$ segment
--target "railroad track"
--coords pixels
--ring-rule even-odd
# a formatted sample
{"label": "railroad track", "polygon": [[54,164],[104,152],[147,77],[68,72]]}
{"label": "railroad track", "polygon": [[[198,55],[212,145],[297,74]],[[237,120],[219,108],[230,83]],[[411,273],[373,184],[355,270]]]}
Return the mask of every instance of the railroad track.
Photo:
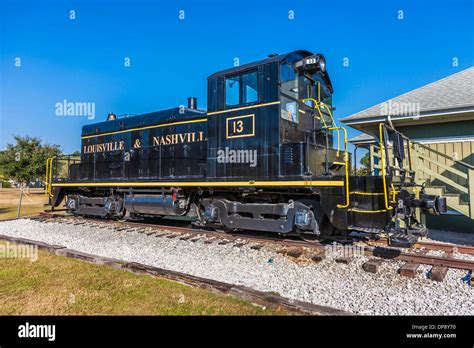
{"label": "railroad track", "polygon": [[[419,241],[412,246],[412,249],[432,250],[441,251],[448,253],[452,253],[455,252],[465,254],[474,255],[474,246],[456,245],[444,243],[437,243],[433,242]],[[380,238],[379,240],[371,241],[367,244],[372,245],[388,245],[389,242],[387,238]]]}
{"label": "railroad track", "polygon": [[[231,243],[248,244],[254,249],[259,249],[265,246],[270,246],[277,252],[296,258],[304,255],[309,259],[320,261],[325,258],[325,253],[329,245],[317,241],[311,242],[295,239],[251,233],[234,233],[230,234],[223,231],[191,228],[183,225],[168,225],[137,222],[122,222],[111,220],[102,220],[79,217],[71,215],[59,215],[51,213],[41,213],[36,219],[44,222],[53,221],[58,221],[58,218],[73,224],[94,226],[101,228],[112,226],[117,230],[144,232],[151,235],[173,238],[179,238],[185,240],[205,237],[206,239],[223,244]],[[376,241],[371,241],[367,244],[360,246],[366,256],[387,260],[402,261],[406,263],[400,270],[401,274],[411,277],[415,275],[418,267],[423,264],[433,266],[432,272],[435,276],[435,280],[442,280],[448,268],[466,270],[472,273],[474,269],[474,260],[455,258],[452,253],[457,252],[463,254],[474,255],[474,247],[430,242],[418,242],[409,250],[387,246],[388,240],[383,238]],[[433,250],[442,251],[446,254],[442,256],[428,255],[422,252],[414,252],[420,250]],[[335,260],[345,263],[350,262],[350,257],[343,257]]]}
{"label": "railroad track", "polygon": [[164,230],[182,235],[189,234],[201,235],[208,238],[218,238],[231,241],[240,241],[244,239],[249,243],[257,244],[262,243],[269,244],[274,243],[278,243],[285,247],[300,248],[310,248],[314,250],[324,250],[326,246],[319,242],[308,242],[295,238],[285,238],[278,236],[253,232],[243,233],[228,233],[221,230],[209,229],[185,226],[185,222],[179,222],[178,225],[148,223],[132,221],[123,222],[111,220],[101,220],[93,218],[87,218],[70,215],[60,215],[49,213],[40,213],[39,216],[41,221],[55,221],[58,217],[63,218],[77,220],[79,224],[93,223],[105,226],[114,226],[120,228],[133,230],[134,229],[141,230],[146,228],[150,229],[150,234],[154,231],[160,231]]}

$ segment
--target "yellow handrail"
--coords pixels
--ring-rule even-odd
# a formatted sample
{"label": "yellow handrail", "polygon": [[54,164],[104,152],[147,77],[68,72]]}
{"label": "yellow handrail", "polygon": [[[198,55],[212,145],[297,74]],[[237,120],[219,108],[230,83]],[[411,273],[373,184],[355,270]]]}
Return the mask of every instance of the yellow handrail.
{"label": "yellow handrail", "polygon": [[49,164],[49,158],[47,158],[46,161],[45,178],[45,195],[48,195],[48,180]]}
{"label": "yellow handrail", "polygon": [[52,158],[50,159],[49,174],[49,194],[51,197],[53,196],[52,191],[52,184],[53,168],[53,164],[54,158]]}
{"label": "yellow handrail", "polygon": [[392,210],[394,208],[389,205],[388,200],[386,177],[385,157],[383,141],[383,129],[384,123],[380,123],[379,126],[379,130],[380,144],[379,149],[380,147],[380,155],[382,162],[381,166],[382,172],[383,183],[384,195],[385,208],[388,210]]}
{"label": "yellow handrail", "polygon": [[320,115],[322,120],[325,127],[326,128],[328,127],[324,118],[320,110],[319,106],[320,104],[324,106],[328,109],[330,114],[330,118],[332,122],[331,126],[336,126],[329,109],[326,104],[317,101],[316,99],[312,98],[305,98],[301,100],[303,103],[309,100],[309,101],[313,102],[315,106],[314,109],[317,109]]}
{"label": "yellow handrail", "polygon": [[335,126],[337,127],[331,127],[327,129],[330,130],[342,130],[344,135],[344,152],[345,174],[345,187],[346,203],[344,204],[338,204],[337,207],[340,208],[348,208],[350,204],[349,177],[349,160],[347,144],[347,132],[345,128],[343,127]]}
{"label": "yellow handrail", "polygon": [[[339,156],[340,150],[340,135],[339,130],[342,129],[343,129],[346,133],[345,128],[337,126],[332,115],[332,113],[329,106],[321,102],[319,103],[326,108],[330,116],[330,118],[332,122],[332,129],[336,130],[337,136],[337,156]],[[345,141],[344,139],[345,145],[345,150],[347,153],[347,137],[345,134]],[[331,128],[328,129],[331,130]]]}
{"label": "yellow handrail", "polygon": [[[345,176],[345,182],[346,200],[345,204],[338,204],[337,207],[340,208],[348,208],[350,204],[349,181],[349,160],[347,144],[347,132],[345,128],[340,126],[337,126],[332,115],[330,107],[324,103],[320,102],[313,98],[303,98],[303,103],[308,100],[312,101],[320,115],[322,121],[325,128],[330,131],[335,130],[337,134],[337,157],[340,153],[340,135],[339,131],[342,130],[344,135],[344,154]],[[320,109],[320,105],[326,108],[330,117],[331,123],[331,127],[328,127],[323,115]]]}
{"label": "yellow handrail", "polygon": [[53,162],[54,158],[47,158],[46,162],[46,166],[45,185],[45,195],[52,197],[52,172]]}
{"label": "yellow handrail", "polygon": [[396,196],[397,192],[395,188],[393,183],[391,183],[391,187],[392,191],[391,190],[392,195],[392,199],[391,203],[396,203]]}
{"label": "yellow handrail", "polygon": [[[306,99],[302,99],[303,103],[308,100],[313,102],[315,106],[314,109],[316,109],[318,112],[325,128],[328,129],[330,128],[327,124],[322,112],[321,113],[320,105],[324,106],[328,111],[331,122],[331,127],[337,127],[337,126],[332,115],[330,108],[325,104],[313,98],[304,98]],[[338,147],[337,148],[337,156],[339,156],[340,150],[340,136],[339,129],[336,129]]]}

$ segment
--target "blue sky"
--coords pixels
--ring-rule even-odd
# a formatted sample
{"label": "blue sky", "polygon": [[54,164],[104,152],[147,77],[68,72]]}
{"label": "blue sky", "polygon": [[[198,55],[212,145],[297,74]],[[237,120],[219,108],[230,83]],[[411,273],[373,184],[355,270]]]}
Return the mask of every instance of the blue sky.
{"label": "blue sky", "polygon": [[[267,1],[150,1],[139,0],[97,1],[40,1],[0,0],[0,149],[13,140],[12,134],[36,136],[49,143],[59,144],[67,154],[80,148],[80,133],[82,125],[104,120],[108,112],[137,114],[185,104],[187,96],[197,96],[200,108],[206,105],[207,75],[232,66],[237,56],[242,64],[264,58],[270,53],[283,53],[298,49],[304,49],[325,54],[334,89],[335,118],[341,118],[407,91],[474,65],[473,4],[472,0],[429,0],[291,1],[287,0]],[[95,102],[96,120],[90,120],[86,117],[60,117],[55,115],[55,103],[65,100],[76,102]],[[185,20],[178,19],[179,10],[185,10]],[[124,67],[125,56],[130,58],[131,67]],[[69,19],[69,10],[75,10],[76,19]],[[287,19],[289,10],[294,11],[294,20]],[[21,58],[21,67],[14,66],[16,57]],[[454,56],[459,60],[459,67],[452,66]],[[349,67],[342,66],[346,56],[349,60]],[[403,11],[403,20],[397,19],[399,10]],[[358,133],[353,130],[348,133],[353,136]]]}

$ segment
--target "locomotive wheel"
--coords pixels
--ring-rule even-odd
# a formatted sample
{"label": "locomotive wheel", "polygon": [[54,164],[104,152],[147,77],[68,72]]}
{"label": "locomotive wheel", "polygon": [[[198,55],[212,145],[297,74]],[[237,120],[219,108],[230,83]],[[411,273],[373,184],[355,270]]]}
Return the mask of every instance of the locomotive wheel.
{"label": "locomotive wheel", "polygon": [[227,234],[231,234],[236,230],[225,226],[223,226],[222,229],[223,232]]}
{"label": "locomotive wheel", "polygon": [[119,222],[125,222],[129,220],[130,220],[131,216],[130,212],[128,211],[124,208],[120,214],[116,217],[116,220]]}
{"label": "locomotive wheel", "polygon": [[298,234],[301,239],[306,242],[311,243],[315,243],[319,241],[320,237],[321,236],[311,233],[303,233],[301,232]]}

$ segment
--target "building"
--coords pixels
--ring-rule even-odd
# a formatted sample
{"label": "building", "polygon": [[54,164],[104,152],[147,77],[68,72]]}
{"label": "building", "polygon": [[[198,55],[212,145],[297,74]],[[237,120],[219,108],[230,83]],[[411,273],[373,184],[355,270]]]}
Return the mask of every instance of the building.
{"label": "building", "polygon": [[350,140],[357,148],[364,147],[370,151],[371,169],[377,176],[377,125],[389,119],[397,129],[416,142],[413,147],[413,152],[417,181],[425,181],[428,185],[428,192],[434,194],[442,194],[446,196],[450,211],[446,215],[428,218],[427,225],[432,228],[457,230],[474,232],[474,66],[381,103],[342,119],[344,123],[364,133]]}

